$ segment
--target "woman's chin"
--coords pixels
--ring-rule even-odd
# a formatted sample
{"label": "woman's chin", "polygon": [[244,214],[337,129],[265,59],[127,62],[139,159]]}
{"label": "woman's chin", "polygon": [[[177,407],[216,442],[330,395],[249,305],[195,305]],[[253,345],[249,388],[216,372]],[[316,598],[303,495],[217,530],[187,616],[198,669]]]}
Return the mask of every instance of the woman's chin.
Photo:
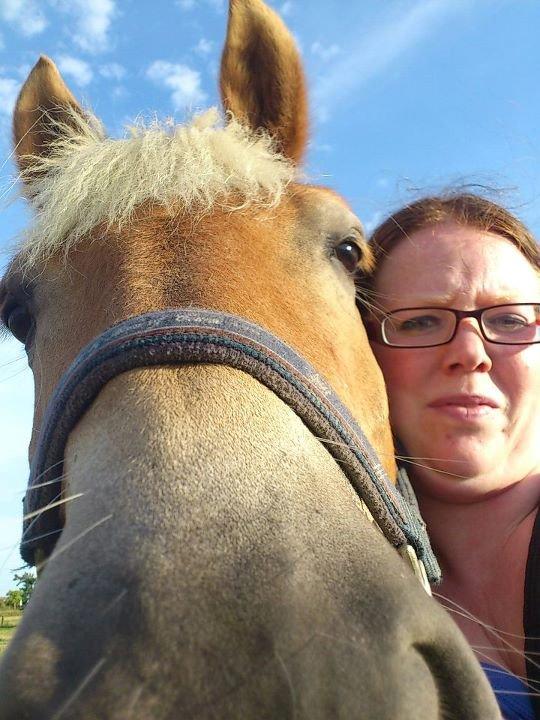
{"label": "woman's chin", "polygon": [[492,449],[485,445],[460,443],[451,447],[441,445],[434,453],[435,447],[430,448],[432,456],[428,460],[426,451],[421,454],[425,459],[414,461],[412,472],[415,487],[420,493],[455,502],[468,502],[478,500],[502,489],[505,483],[503,469],[504,461],[495,445]]}
{"label": "woman's chin", "polygon": [[476,439],[460,438],[458,441],[435,443],[428,448],[418,448],[416,453],[408,448],[406,454],[413,460],[409,470],[416,481],[415,485],[422,492],[430,494],[442,492],[446,495],[467,500],[489,493],[499,485],[497,478],[501,478],[501,472],[505,463],[500,451],[500,443],[493,443],[492,449],[489,442],[480,442]]}
{"label": "woman's chin", "polygon": [[411,456],[416,454],[420,457],[418,461],[456,481],[465,480],[479,475],[490,474],[499,467],[504,460],[504,456],[501,452],[504,446],[504,437],[499,433],[447,433],[441,432],[438,438],[436,433],[428,433],[426,427],[426,436],[429,440],[429,446],[422,443],[407,443],[407,449],[415,445],[418,452],[408,452]]}

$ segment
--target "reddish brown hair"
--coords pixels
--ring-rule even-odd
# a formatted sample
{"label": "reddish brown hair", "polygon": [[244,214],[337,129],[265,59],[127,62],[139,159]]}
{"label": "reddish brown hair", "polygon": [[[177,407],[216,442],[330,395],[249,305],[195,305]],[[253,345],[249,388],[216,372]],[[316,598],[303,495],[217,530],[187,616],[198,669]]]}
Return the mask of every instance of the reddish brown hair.
{"label": "reddish brown hair", "polygon": [[441,195],[425,197],[405,206],[392,214],[376,228],[370,239],[370,246],[374,255],[375,264],[372,272],[359,278],[359,286],[368,290],[373,287],[378,270],[385,258],[399,242],[413,233],[433,225],[451,221],[483,231],[499,235],[511,241],[527,259],[536,270],[540,273],[540,249],[533,235],[519,219],[503,207],[481,196],[470,193],[450,193]]}

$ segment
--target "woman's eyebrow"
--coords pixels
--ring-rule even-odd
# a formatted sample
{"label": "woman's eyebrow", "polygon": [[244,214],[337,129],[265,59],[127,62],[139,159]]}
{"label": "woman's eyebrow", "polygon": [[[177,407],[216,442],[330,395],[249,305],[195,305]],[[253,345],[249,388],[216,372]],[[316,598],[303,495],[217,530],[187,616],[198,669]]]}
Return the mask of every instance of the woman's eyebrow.
{"label": "woman's eyebrow", "polygon": [[[437,294],[400,295],[399,300],[401,307],[452,307],[456,304],[462,304],[458,294],[449,294],[445,295],[437,293]],[[521,298],[522,290],[510,290],[508,291],[480,294],[475,299],[474,305],[480,307],[486,307],[495,306],[501,304],[513,304],[519,302],[534,302],[535,298],[525,297]],[[394,302],[399,299],[389,294],[386,299]]]}
{"label": "woman's eyebrow", "polygon": [[410,307],[444,307],[448,306],[455,301],[455,295],[442,295],[438,293],[433,295],[401,295],[398,297],[389,293],[385,298],[386,301],[390,301],[394,304],[399,301],[401,308]]}

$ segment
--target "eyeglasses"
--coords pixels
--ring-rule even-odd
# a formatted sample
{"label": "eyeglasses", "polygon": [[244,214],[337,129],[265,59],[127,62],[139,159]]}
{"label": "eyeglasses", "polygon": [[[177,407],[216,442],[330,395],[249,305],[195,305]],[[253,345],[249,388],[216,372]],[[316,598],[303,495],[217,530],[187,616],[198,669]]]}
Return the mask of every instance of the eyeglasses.
{"label": "eyeglasses", "polygon": [[510,345],[526,345],[540,342],[540,303],[515,303],[488,307],[470,311],[463,311],[450,308],[426,307],[402,308],[387,313],[379,320],[368,320],[366,324],[368,335],[374,341],[394,347],[409,348],[425,348],[450,343],[456,335],[459,323],[464,318],[471,317],[477,320],[483,338],[491,343]]}

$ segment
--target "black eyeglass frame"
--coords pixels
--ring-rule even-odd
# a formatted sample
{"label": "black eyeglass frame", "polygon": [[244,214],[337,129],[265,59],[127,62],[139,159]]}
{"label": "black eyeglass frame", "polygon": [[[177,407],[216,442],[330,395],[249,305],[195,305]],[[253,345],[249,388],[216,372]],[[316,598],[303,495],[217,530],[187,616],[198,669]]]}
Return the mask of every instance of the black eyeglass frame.
{"label": "black eyeglass frame", "polygon": [[[527,342],[503,342],[490,339],[486,334],[482,320],[482,316],[484,312],[495,308],[509,306],[513,307],[518,306],[540,305],[540,302],[521,302],[519,303],[504,303],[486,307],[470,311],[459,310],[452,308],[429,306],[416,306],[412,307],[398,308],[385,314],[385,317],[381,320],[364,319],[367,334],[369,339],[383,345],[397,349],[420,349],[445,345],[450,343],[456,336],[461,320],[468,317],[472,317],[476,319],[483,339],[492,344],[505,345],[528,345],[540,343],[540,339]],[[456,318],[454,330],[450,338],[444,342],[426,345],[397,345],[387,342],[384,337],[383,330],[383,323],[395,313],[409,310],[442,310],[452,312]]]}

